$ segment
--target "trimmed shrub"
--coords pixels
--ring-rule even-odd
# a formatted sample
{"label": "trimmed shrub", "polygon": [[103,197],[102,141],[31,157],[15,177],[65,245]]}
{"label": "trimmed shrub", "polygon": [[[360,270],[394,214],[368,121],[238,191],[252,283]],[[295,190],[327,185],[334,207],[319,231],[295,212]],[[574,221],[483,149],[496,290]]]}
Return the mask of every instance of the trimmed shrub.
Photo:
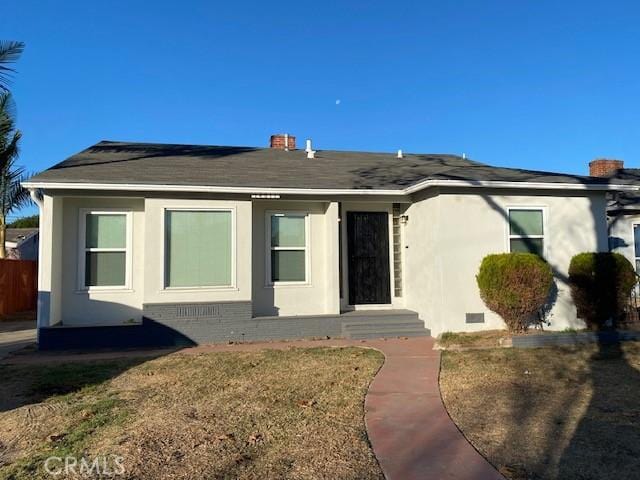
{"label": "trimmed shrub", "polygon": [[577,316],[585,321],[588,327],[592,329],[600,329],[606,326],[608,321],[616,322],[622,315],[627,304],[632,290],[637,282],[637,276],[631,263],[622,254],[605,252],[586,252],[574,256],[570,262],[569,273],[569,282],[573,300],[577,309]]}
{"label": "trimmed shrub", "polygon": [[480,294],[487,307],[502,317],[511,332],[521,332],[527,330],[534,317],[548,301],[553,281],[553,274],[550,265],[537,255],[529,253],[507,253],[487,255],[482,261],[479,272],[476,278],[480,290]]}

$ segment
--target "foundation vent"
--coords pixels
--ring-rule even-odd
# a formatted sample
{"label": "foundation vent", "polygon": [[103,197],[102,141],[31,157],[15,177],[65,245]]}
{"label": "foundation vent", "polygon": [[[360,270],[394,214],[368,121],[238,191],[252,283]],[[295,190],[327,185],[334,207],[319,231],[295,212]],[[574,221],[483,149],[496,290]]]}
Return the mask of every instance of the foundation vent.
{"label": "foundation vent", "polygon": [[220,314],[220,310],[218,305],[181,305],[176,307],[176,318],[190,318],[213,317],[218,317]]}
{"label": "foundation vent", "polygon": [[484,313],[466,313],[466,318],[465,320],[467,324],[484,323],[485,321],[484,317]]}

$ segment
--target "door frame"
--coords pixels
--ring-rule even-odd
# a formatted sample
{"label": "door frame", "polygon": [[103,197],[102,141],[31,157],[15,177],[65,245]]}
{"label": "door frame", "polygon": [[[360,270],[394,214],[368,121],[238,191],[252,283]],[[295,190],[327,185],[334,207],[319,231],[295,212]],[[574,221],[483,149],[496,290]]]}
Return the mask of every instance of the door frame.
{"label": "door frame", "polygon": [[[392,203],[371,203],[343,202],[342,209],[342,215],[340,227],[340,233],[342,241],[342,282],[343,284],[342,295],[340,299],[340,306],[342,311],[372,310],[387,310],[399,307],[396,303],[394,278],[393,251],[393,207]],[[348,212],[369,212],[386,213],[388,220],[388,246],[389,252],[388,257],[389,261],[390,293],[391,303],[385,304],[361,304],[351,305],[349,302],[349,262],[348,239],[347,217]]]}

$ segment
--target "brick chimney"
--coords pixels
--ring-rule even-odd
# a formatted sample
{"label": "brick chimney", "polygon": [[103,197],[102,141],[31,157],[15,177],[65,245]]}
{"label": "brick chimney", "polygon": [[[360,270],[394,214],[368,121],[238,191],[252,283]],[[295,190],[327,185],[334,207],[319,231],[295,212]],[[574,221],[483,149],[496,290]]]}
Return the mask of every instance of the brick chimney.
{"label": "brick chimney", "polygon": [[270,136],[270,147],[272,148],[286,150],[295,150],[296,147],[295,142],[295,136],[287,134],[275,134]]}
{"label": "brick chimney", "polygon": [[616,171],[616,170],[624,168],[624,163],[622,160],[599,158],[600,159],[595,159],[589,163],[589,175],[599,177],[605,177],[610,175]]}

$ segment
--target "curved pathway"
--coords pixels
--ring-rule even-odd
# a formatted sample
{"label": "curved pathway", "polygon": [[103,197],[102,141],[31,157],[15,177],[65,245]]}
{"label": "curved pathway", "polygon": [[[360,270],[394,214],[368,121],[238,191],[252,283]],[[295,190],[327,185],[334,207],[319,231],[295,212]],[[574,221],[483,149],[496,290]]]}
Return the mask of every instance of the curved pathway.
{"label": "curved pathway", "polygon": [[[365,419],[367,432],[375,454],[387,480],[505,480],[468,442],[450,418],[441,400],[438,380],[440,365],[440,352],[433,350],[434,339],[429,337],[358,341],[337,339],[311,341],[307,340],[278,342],[261,342],[229,345],[225,344],[205,345],[180,350],[180,354],[225,351],[252,351],[264,349],[284,349],[293,347],[348,346],[376,348],[385,355],[384,364],[371,383],[365,399]],[[114,358],[125,356],[152,356],[157,353],[170,354],[171,351],[144,350],[128,352],[98,352],[83,354],[73,354],[61,352],[39,353],[11,357],[10,363],[64,362]]]}
{"label": "curved pathway", "polygon": [[447,479],[474,480],[505,480],[474,448],[465,438],[450,418],[441,400],[438,380],[440,365],[440,352],[433,350],[434,339],[426,336],[404,340],[371,341],[370,345],[385,354],[385,363],[372,382],[365,400],[365,416],[367,431],[375,453],[387,479],[392,480],[443,480]]}

